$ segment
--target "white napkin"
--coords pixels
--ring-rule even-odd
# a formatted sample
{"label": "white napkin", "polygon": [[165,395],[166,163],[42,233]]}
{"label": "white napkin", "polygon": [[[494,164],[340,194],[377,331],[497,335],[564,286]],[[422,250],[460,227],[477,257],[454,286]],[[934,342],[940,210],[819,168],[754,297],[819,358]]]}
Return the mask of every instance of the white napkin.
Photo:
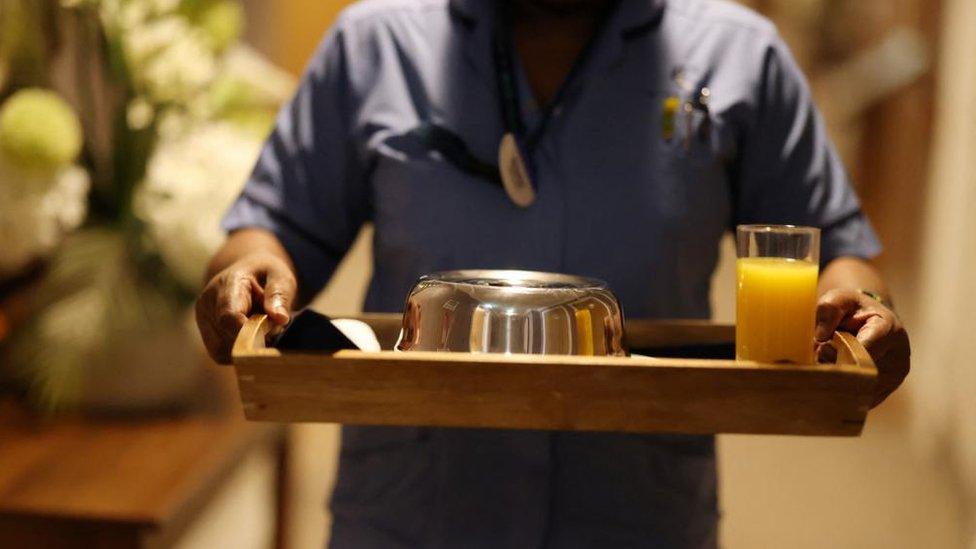
{"label": "white napkin", "polygon": [[369,325],[359,320],[353,319],[331,319],[332,324],[362,351],[380,351],[381,347],[375,334]]}

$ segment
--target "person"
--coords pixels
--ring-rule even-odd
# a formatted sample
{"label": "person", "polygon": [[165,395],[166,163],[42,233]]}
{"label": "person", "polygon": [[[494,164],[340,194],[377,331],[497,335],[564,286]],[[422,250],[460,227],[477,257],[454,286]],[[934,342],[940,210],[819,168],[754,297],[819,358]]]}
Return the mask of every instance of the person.
{"label": "person", "polygon": [[[709,282],[722,234],[737,223],[788,223],[822,228],[822,264],[816,338],[823,343],[838,329],[854,332],[877,362],[880,373],[875,405],[897,387],[909,369],[909,344],[904,328],[888,305],[884,282],[869,260],[881,251],[814,105],[806,81],[771,23],[742,7],[717,0],[367,0],[345,10],[315,53],[293,100],[283,109],[247,184],[223,222],[230,236],[211,262],[210,280],[196,304],[200,332],[213,359],[227,364],[231,344],[248,313],[264,309],[278,325],[324,286],[364,223],[373,223],[374,270],[365,303],[366,310],[397,312],[418,275],[458,268],[513,268],[581,274],[607,280],[630,317],[709,318]],[[715,547],[719,516],[713,436],[373,427],[344,427],[338,477],[332,500],[332,547]],[[516,165],[528,183],[512,191],[510,175],[494,166],[505,135],[514,136]],[[821,342],[821,356],[833,351]]]}

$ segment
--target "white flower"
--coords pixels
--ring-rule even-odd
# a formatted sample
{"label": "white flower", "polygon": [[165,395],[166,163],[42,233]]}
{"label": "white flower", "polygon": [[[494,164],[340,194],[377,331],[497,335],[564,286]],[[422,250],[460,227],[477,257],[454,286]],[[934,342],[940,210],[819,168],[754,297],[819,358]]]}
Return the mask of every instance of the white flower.
{"label": "white flower", "polygon": [[3,251],[0,255],[0,278],[14,275],[33,261],[44,257],[51,253],[67,233],[81,225],[87,212],[87,195],[89,187],[88,173],[75,165],[51,170],[26,170],[16,167],[0,157],[0,240],[3,244]]}
{"label": "white flower", "polygon": [[295,78],[289,73],[273,64],[252,48],[243,44],[239,44],[228,51],[223,58],[220,77],[240,82],[250,88],[253,100],[263,106],[269,106],[275,109],[293,96],[297,84]]}
{"label": "white flower", "polygon": [[144,130],[150,125],[155,115],[155,108],[143,97],[138,97],[130,101],[126,108],[126,119],[128,127],[133,130]]}
{"label": "white flower", "polygon": [[181,283],[194,290],[201,284],[207,262],[225,239],[219,223],[223,213],[239,193],[257,158],[261,147],[259,139],[226,123],[211,123],[198,126],[181,135],[168,137],[159,143],[148,164],[146,178],[137,190],[135,201],[136,214],[147,224],[149,237],[166,265]]}
{"label": "white flower", "polygon": [[[186,102],[205,89],[216,75],[216,61],[201,32],[191,27],[185,18],[177,16],[167,16],[137,24],[124,29],[122,43],[127,64],[137,89],[155,104]],[[132,17],[138,20],[141,15]]]}
{"label": "white flower", "polygon": [[85,7],[90,6],[96,6],[99,4],[99,0],[61,0],[61,6],[68,9],[75,8]]}
{"label": "white flower", "polygon": [[275,115],[281,105],[291,97],[296,87],[296,81],[290,74],[275,66],[251,48],[238,44],[222,56],[217,76],[209,90],[202,111],[201,118],[228,120],[241,128],[265,137],[273,124]]}
{"label": "white flower", "polygon": [[87,201],[90,184],[88,173],[77,165],[62,170],[58,175],[57,181],[52,190],[44,195],[42,202],[42,210],[44,217],[53,221],[63,234],[76,229],[82,225],[87,213]]}
{"label": "white flower", "polygon": [[179,6],[181,0],[150,0],[150,4],[151,3],[156,13],[169,13],[175,11]]}

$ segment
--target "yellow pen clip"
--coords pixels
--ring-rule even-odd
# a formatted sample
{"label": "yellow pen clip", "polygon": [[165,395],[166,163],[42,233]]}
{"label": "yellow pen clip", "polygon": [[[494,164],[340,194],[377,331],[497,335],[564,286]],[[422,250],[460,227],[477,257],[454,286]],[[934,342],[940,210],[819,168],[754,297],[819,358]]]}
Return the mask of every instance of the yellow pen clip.
{"label": "yellow pen clip", "polygon": [[662,103],[662,136],[666,142],[670,142],[673,138],[675,134],[675,126],[676,118],[680,105],[680,99],[676,96],[671,96],[664,99]]}

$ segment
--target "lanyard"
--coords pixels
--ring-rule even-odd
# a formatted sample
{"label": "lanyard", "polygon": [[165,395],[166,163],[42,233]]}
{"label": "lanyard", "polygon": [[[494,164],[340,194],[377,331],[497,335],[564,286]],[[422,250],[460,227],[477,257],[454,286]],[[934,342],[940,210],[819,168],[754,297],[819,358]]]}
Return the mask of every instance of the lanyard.
{"label": "lanyard", "polygon": [[[569,74],[545,109],[537,127],[530,135],[526,135],[519,102],[518,85],[515,68],[513,45],[511,0],[501,0],[497,15],[493,43],[493,62],[505,134],[513,136],[519,149],[524,148],[523,158],[528,161],[545,132],[559,105],[589,59],[607,20],[616,7],[619,0],[610,3],[603,13],[597,30],[576,60]],[[484,161],[474,156],[462,138],[447,128],[431,122],[424,122],[409,132],[430,149],[439,153],[454,166],[468,174],[477,176],[493,184],[505,187],[499,166]],[[531,170],[525,165],[529,182],[531,186]]]}

